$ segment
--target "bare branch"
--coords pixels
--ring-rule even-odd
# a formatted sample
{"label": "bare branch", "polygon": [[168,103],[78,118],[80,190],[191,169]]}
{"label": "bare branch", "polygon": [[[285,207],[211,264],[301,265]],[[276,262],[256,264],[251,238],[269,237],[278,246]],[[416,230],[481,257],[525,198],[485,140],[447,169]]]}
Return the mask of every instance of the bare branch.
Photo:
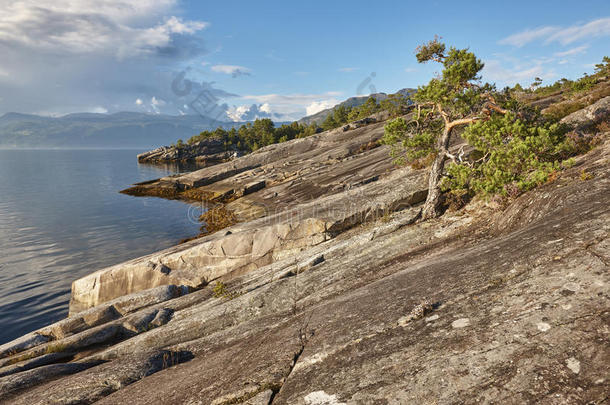
{"label": "bare branch", "polygon": [[459,119],[449,122],[447,122],[446,126],[448,129],[452,129],[459,126],[466,125],[473,123],[482,119],[481,117],[470,117],[472,118],[467,118]]}
{"label": "bare branch", "polygon": [[483,112],[490,114],[492,110],[493,111],[503,114],[505,114],[509,111],[507,110],[502,108],[495,104],[491,103],[486,103],[486,104],[484,107]]}
{"label": "bare branch", "polygon": [[436,106],[438,108],[439,112],[442,117],[444,121],[446,126],[448,126],[450,123],[449,117],[447,113],[442,109],[439,103],[437,103]]}

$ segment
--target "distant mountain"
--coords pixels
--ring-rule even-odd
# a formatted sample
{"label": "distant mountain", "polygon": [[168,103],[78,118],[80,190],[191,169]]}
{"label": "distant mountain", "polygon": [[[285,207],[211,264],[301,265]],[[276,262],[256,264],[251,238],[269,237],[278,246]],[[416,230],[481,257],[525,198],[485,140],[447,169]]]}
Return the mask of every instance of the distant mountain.
{"label": "distant mountain", "polygon": [[[339,106],[352,107],[356,107],[364,104],[369,97],[374,97],[378,101],[384,100],[388,97],[387,93],[379,92],[381,93],[375,93],[365,96],[359,96],[351,97],[344,101],[330,108],[321,111],[315,114],[301,118],[298,122],[303,124],[308,125],[314,122],[321,124],[332,111]],[[406,97],[415,92],[415,89],[404,88],[396,92],[395,94],[399,94]]]}
{"label": "distant mountain", "polygon": [[[181,138],[185,140],[202,131],[217,128],[220,122],[201,116],[193,115],[174,116],[133,112],[121,112],[112,114],[80,113],[71,114],[60,117],[52,117],[15,113],[8,113],[0,117],[0,147],[107,147],[130,147],[148,149],[170,144]],[[219,125],[228,128],[242,123],[225,122]]]}

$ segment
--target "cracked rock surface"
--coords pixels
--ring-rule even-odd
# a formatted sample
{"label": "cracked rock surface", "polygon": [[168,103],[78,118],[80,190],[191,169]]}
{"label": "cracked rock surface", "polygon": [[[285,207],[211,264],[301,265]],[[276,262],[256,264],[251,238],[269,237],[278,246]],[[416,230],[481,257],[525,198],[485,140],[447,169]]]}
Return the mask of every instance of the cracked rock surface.
{"label": "cracked rock surface", "polygon": [[[76,311],[70,318],[0,347],[0,402],[8,404],[296,404],[442,404],[483,403],[600,404],[608,401],[610,358],[609,343],[610,185],[609,140],[584,156],[554,181],[521,196],[500,212],[479,201],[434,220],[415,223],[420,172],[396,170],[376,180],[299,205],[302,212],[310,213],[287,229],[281,220],[265,226],[265,217],[236,225],[229,236],[222,232],[162,253],[157,260],[171,270],[158,276],[189,280],[178,258],[198,264],[200,271],[223,268],[209,259],[220,251],[229,270],[201,280],[222,279],[228,294],[214,294],[214,284],[169,283],[106,300],[84,311]],[[337,203],[357,192],[361,202],[353,215],[331,216]],[[226,252],[249,256],[252,265],[231,265]],[[155,272],[155,256],[123,264],[142,263],[143,271]],[[252,260],[254,242],[263,243],[259,250],[269,256]],[[397,209],[387,209],[405,198],[409,202]],[[277,236],[278,246],[260,234]],[[585,181],[579,175],[584,169],[592,175]],[[239,243],[226,238],[241,234]]]}

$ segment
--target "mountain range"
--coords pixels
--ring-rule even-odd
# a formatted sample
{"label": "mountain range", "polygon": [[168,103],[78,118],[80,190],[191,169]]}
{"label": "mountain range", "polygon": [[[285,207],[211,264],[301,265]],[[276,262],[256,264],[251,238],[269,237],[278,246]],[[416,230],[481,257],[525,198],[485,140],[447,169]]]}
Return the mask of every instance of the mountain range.
{"label": "mountain range", "polygon": [[[53,117],[9,112],[0,117],[0,148],[135,148],[150,149],[174,143],[179,139],[185,140],[198,133],[219,127],[228,128],[241,125],[246,122],[222,122],[198,115],[189,115],[175,116],[159,114],[150,114],[135,112],[120,112],[111,114],[91,113],[76,113],[58,117]],[[313,122],[321,123],[329,113],[339,106],[354,107],[365,103],[370,96],[374,97],[379,101],[388,97],[387,93],[376,93],[369,96],[351,97],[333,107],[303,118],[298,121],[307,125]],[[396,93],[404,95],[411,93],[413,89],[402,89]],[[279,126],[285,122],[275,122]]]}
{"label": "mountain range", "polygon": [[[308,125],[314,122],[321,124],[332,111],[339,106],[350,107],[356,107],[365,103],[369,97],[374,97],[378,102],[390,97],[387,93],[380,92],[364,96],[357,96],[351,97],[344,101],[332,107],[302,118],[298,122]],[[407,97],[416,91],[415,89],[405,88],[396,92],[395,94]]]}
{"label": "mountain range", "polygon": [[81,113],[71,114],[59,117],[52,117],[15,113],[8,113],[0,117],[0,147],[8,148],[13,147],[64,148],[119,147],[152,148],[173,143],[180,138],[186,139],[206,129],[213,129],[219,126],[229,128],[237,124],[229,122],[219,122],[209,118],[196,115],[173,116],[158,114],[149,114],[134,112],[121,112],[113,114]]}

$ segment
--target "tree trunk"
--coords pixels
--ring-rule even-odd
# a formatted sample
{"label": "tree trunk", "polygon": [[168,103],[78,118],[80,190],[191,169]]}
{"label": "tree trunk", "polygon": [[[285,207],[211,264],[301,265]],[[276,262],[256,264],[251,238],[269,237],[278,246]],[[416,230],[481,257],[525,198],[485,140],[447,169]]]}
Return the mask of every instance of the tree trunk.
{"label": "tree trunk", "polygon": [[440,200],[441,192],[439,183],[442,177],[446,156],[448,150],[451,133],[453,126],[446,124],[442,135],[439,139],[437,145],[437,155],[430,170],[428,182],[428,194],[422,212],[422,219],[427,219],[436,217],[440,215]]}

